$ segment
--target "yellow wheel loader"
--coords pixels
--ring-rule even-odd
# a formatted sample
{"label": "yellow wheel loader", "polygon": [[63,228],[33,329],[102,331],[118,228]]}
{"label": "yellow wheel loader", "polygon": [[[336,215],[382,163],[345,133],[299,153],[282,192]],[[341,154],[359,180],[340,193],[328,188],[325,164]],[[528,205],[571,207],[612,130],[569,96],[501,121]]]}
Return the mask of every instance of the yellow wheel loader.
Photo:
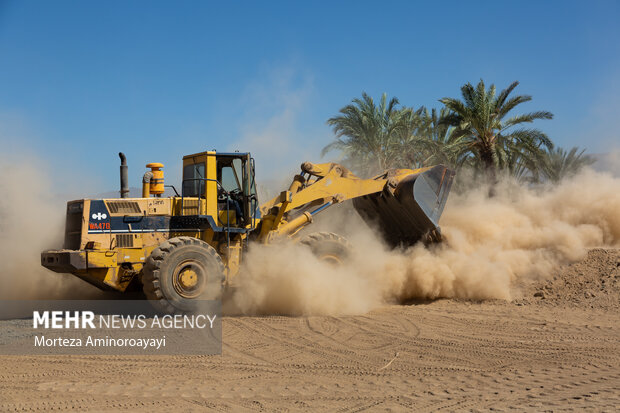
{"label": "yellow wheel loader", "polygon": [[[142,288],[146,296],[161,310],[173,313],[192,312],[198,299],[218,299],[226,287],[233,286],[244,254],[252,243],[297,242],[307,246],[317,257],[328,262],[341,263],[351,249],[344,238],[335,234],[320,232],[303,237],[299,235],[301,229],[312,223],[314,216],[332,205],[351,199],[357,212],[370,224],[377,227],[388,244],[394,246],[441,241],[438,223],[455,173],[442,165],[414,170],[404,169],[389,170],[370,179],[360,179],[343,166],[333,163],[316,164],[305,162],[287,190],[262,205],[257,202],[254,160],[249,153],[223,153],[208,151],[185,156],[180,192],[173,186],[164,185],[163,164],[149,163],[142,184],[142,198],[129,198],[126,158],[121,152],[121,182],[120,199],[83,199],[67,202],[64,246],[62,250],[44,251],[41,255],[41,265],[56,272],[73,274],[100,288],[122,292]],[[170,187],[175,196],[163,197],[165,187]]]}

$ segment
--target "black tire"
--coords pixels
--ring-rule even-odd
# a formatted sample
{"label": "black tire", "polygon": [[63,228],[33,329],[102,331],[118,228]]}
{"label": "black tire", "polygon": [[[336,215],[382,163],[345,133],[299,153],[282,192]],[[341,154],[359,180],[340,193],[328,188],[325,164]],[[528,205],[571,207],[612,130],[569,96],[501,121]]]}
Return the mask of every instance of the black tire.
{"label": "black tire", "polygon": [[225,269],[221,258],[215,249],[202,240],[190,237],[176,237],[162,243],[155,249],[147,259],[143,271],[142,282],[145,295],[159,311],[171,314],[191,313],[199,310],[200,300],[216,300],[221,298]]}
{"label": "black tire", "polygon": [[335,265],[343,265],[350,257],[352,248],[349,242],[343,237],[337,234],[328,232],[316,232],[308,235],[301,239],[300,243],[308,246],[316,257],[329,263]]}

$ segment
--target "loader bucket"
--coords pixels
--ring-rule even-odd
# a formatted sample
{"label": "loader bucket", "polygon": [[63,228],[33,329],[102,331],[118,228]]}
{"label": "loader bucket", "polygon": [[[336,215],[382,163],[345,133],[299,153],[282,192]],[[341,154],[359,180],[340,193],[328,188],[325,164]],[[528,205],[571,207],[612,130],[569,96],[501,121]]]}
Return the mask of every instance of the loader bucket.
{"label": "loader bucket", "polygon": [[386,242],[393,247],[412,245],[419,241],[427,242],[440,241],[439,220],[445,205],[455,173],[443,165],[438,165],[417,173],[413,173],[400,178],[394,189],[390,190],[386,187],[383,191],[364,196],[353,200],[354,206],[359,214],[368,222],[377,224]]}

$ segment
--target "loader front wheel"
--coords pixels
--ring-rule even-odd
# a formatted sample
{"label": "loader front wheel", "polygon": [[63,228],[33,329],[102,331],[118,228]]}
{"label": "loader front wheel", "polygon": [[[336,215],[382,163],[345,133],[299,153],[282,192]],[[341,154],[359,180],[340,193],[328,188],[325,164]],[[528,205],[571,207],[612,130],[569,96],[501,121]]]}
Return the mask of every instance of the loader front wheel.
{"label": "loader front wheel", "polygon": [[343,237],[337,234],[328,232],[316,232],[308,235],[301,239],[300,244],[308,246],[316,257],[323,261],[333,265],[341,265],[346,262],[350,255],[351,251],[351,247],[348,241]]}
{"label": "loader front wheel", "polygon": [[215,249],[203,241],[192,237],[176,237],[162,243],[155,249],[147,259],[143,271],[142,281],[144,293],[158,310],[172,314],[179,314],[197,311],[201,300],[213,300],[221,298],[224,275],[224,266],[220,256]]}

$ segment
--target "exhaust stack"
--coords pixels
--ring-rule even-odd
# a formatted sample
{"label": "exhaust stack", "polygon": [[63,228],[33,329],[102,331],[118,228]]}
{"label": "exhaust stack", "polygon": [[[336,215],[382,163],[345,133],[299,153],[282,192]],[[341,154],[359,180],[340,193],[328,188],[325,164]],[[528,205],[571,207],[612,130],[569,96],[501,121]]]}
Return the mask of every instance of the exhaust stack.
{"label": "exhaust stack", "polygon": [[128,167],[126,161],[126,157],[123,152],[119,152],[119,157],[121,161],[120,170],[120,198],[127,198],[129,194],[128,177]]}

